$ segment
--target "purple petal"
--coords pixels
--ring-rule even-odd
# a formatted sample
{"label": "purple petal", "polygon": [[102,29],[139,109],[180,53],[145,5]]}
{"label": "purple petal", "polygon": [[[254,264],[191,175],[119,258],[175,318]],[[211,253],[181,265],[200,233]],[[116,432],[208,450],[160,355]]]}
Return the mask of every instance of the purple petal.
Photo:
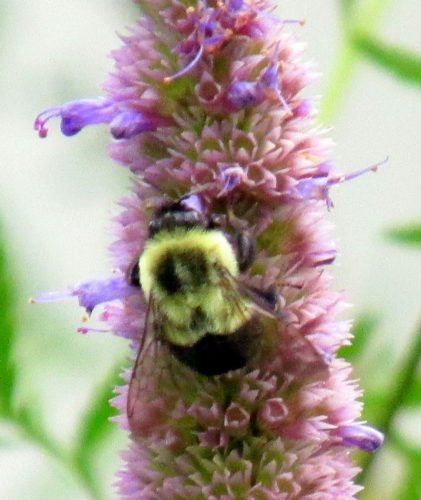
{"label": "purple petal", "polygon": [[274,99],[279,101],[287,112],[291,115],[293,114],[288,104],[282,94],[280,87],[278,71],[278,67],[274,64],[270,64],[263,72],[260,77],[258,84],[258,90],[260,90],[265,97]]}
{"label": "purple petal", "polygon": [[227,107],[233,111],[238,111],[245,107],[250,105],[254,105],[258,103],[258,97],[257,84],[253,82],[243,81],[235,81],[230,84],[227,89],[225,96],[225,100]]}
{"label": "purple petal", "polygon": [[169,125],[170,123],[169,119],[167,119],[157,114],[131,110],[119,112],[112,120],[110,126],[111,133],[115,139],[129,139],[143,132],[155,131],[160,125]]}
{"label": "purple petal", "polygon": [[350,172],[349,174],[333,176],[328,179],[328,186],[330,186],[350,180],[351,180],[369,172],[377,172],[378,168],[388,162],[388,156],[384,160],[368,167],[354,171]]}
{"label": "purple petal", "polygon": [[323,251],[315,252],[309,252],[307,255],[313,259],[314,259],[313,267],[319,266],[326,265],[333,263],[336,258],[337,253],[336,249],[331,248],[333,249],[328,249]]}
{"label": "purple petal", "polygon": [[299,181],[294,188],[301,198],[305,200],[318,199],[326,199],[328,195],[328,182],[327,178],[311,178]]}
{"label": "purple petal", "polygon": [[317,170],[311,178],[307,178],[300,180],[294,188],[295,193],[304,200],[319,199],[323,199],[326,201],[328,208],[332,208],[333,204],[329,196],[329,189],[333,186],[358,177],[368,172],[376,172],[379,167],[388,161],[387,158],[381,162],[359,170],[354,171],[348,174],[334,174],[332,164],[329,162],[322,163],[317,166]]}
{"label": "purple petal", "polygon": [[313,166],[313,172],[312,177],[316,178],[317,177],[328,177],[330,173],[334,171],[334,166],[332,162],[328,161],[317,164],[314,168]]}
{"label": "purple petal", "polygon": [[243,6],[243,0],[229,0],[228,5],[228,10],[232,12],[235,12],[240,10]]}
{"label": "purple petal", "polygon": [[111,278],[93,280],[82,282],[68,288],[68,290],[60,292],[51,292],[41,293],[30,301],[35,303],[62,300],[72,297],[77,297],[81,306],[85,308],[88,314],[92,312],[96,305],[102,303],[120,299],[138,292],[137,288],[128,285],[123,276],[109,277]]}
{"label": "purple petal", "polygon": [[301,103],[293,110],[294,116],[300,117],[304,117],[310,115],[314,112],[314,106],[313,102],[309,99],[303,99]]}
{"label": "purple petal", "polygon": [[69,136],[75,135],[84,127],[91,124],[108,123],[114,118],[116,112],[114,103],[108,99],[102,98],[88,98],[69,102],[62,105],[50,108],[39,114],[34,123],[34,128],[38,133],[41,138],[46,137],[48,132],[46,124],[51,118],[61,118],[61,130],[64,135]]}
{"label": "purple petal", "polygon": [[203,198],[197,194],[193,194],[186,196],[180,200],[180,204],[184,206],[185,208],[189,210],[193,210],[201,214],[205,212]]}
{"label": "purple petal", "polygon": [[357,447],[364,451],[372,452],[378,449],[382,444],[384,440],[384,435],[376,429],[367,425],[361,424],[356,424],[354,425],[339,427],[338,434],[342,439],[343,444],[350,446]]}
{"label": "purple petal", "polygon": [[245,181],[247,180],[247,176],[243,169],[240,165],[236,164],[220,165],[220,179],[223,184],[221,189],[218,194],[218,197],[226,196],[226,195],[234,190]]}

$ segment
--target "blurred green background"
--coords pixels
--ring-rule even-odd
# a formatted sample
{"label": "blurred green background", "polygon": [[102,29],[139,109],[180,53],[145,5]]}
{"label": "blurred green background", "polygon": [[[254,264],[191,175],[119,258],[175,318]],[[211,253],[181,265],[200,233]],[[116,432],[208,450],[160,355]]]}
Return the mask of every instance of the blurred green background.
{"label": "blurred green background", "polygon": [[[90,127],[71,140],[60,135],[57,124],[52,124],[48,140],[40,141],[31,127],[36,113],[50,106],[80,97],[101,95],[99,86],[113,66],[108,53],[120,44],[116,34],[135,21],[138,11],[129,1],[21,0],[0,3],[0,43],[2,112],[0,227],[0,499],[13,500],[115,498],[111,487],[119,461],[119,450],[125,447],[125,435],[106,420],[111,411],[105,403],[116,380],[116,368],[126,363],[127,342],[107,334],[76,335],[82,312],[75,300],[47,305],[28,305],[28,298],[38,291],[62,289],[80,280],[108,275],[110,269],[107,248],[113,237],[108,233],[110,214],[117,209],[115,201],[127,191],[130,181],[129,173],[109,160],[104,150],[108,140],[106,127]],[[346,289],[349,302],[354,305],[349,314],[356,319],[354,348],[343,351],[355,364],[355,372],[365,390],[366,416],[371,422],[390,430],[386,444],[366,471],[364,499],[421,499],[421,374],[419,368],[421,306],[420,302],[421,260],[421,174],[421,2],[417,0],[281,0],[279,14],[284,18],[306,19],[305,27],[291,27],[308,45],[306,59],[314,60],[323,76],[306,92],[320,96],[321,120],[337,144],[333,157],[338,168],[345,172],[371,165],[389,156],[389,162],[375,175],[370,174],[332,190],[335,208],[328,216],[333,223],[341,255],[335,268],[337,289]]]}

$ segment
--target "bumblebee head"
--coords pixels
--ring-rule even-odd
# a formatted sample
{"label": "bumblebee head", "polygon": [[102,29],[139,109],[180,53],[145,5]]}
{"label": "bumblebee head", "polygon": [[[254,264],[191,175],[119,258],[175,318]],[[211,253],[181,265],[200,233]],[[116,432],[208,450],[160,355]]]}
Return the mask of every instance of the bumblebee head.
{"label": "bumblebee head", "polygon": [[217,269],[225,269],[233,276],[248,269],[255,257],[255,244],[246,231],[233,235],[223,231],[226,224],[226,218],[219,214],[209,214],[200,195],[189,195],[169,204],[165,204],[157,210],[149,225],[149,239],[141,256],[128,271],[127,277],[130,284],[134,286],[141,286],[147,295],[152,287],[167,295],[197,291],[207,284],[215,283]]}
{"label": "bumblebee head", "polygon": [[164,230],[168,231],[172,231],[177,228],[189,229],[195,227],[209,228],[211,223],[205,211],[201,197],[197,195],[189,195],[169,204],[165,204],[158,209],[149,224],[149,237],[153,237],[159,232]]}

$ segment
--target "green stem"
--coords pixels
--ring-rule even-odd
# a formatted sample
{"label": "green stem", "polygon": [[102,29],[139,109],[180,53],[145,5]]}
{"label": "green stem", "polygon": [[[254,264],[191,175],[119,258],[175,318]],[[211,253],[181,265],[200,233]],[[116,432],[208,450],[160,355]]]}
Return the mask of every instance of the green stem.
{"label": "green stem", "polygon": [[[405,396],[415,377],[418,365],[421,358],[421,321],[415,333],[412,343],[408,349],[406,357],[403,362],[401,370],[398,371],[399,374],[397,383],[384,413],[382,419],[379,423],[379,427],[384,433],[386,437],[390,434],[396,415],[400,410],[404,401]],[[365,482],[372,466],[372,465],[378,454],[367,454],[363,464],[363,471],[360,476],[361,483]]]}
{"label": "green stem", "polygon": [[37,446],[53,458],[60,462],[66,462],[66,454],[63,448],[46,434],[46,433],[39,425],[33,417],[24,409],[9,416],[8,419],[11,424],[15,425],[24,437]]}
{"label": "green stem", "polygon": [[72,459],[70,462],[73,467],[74,471],[79,478],[81,482],[89,493],[92,499],[93,500],[103,500],[104,496],[102,489],[98,484],[95,477],[92,467],[90,463],[82,463],[79,461]]}
{"label": "green stem", "polygon": [[421,57],[417,54],[401,47],[388,44],[373,35],[368,35],[363,32],[355,32],[353,36],[353,43],[355,48],[361,55],[365,57],[373,63],[386,70],[396,77],[413,84],[421,85]]}
{"label": "green stem", "polygon": [[47,434],[37,421],[26,409],[3,415],[3,418],[16,428],[25,438],[58,462],[67,469],[77,476],[92,499],[93,500],[102,500],[103,496],[100,491],[92,475],[80,466],[71,456],[66,450]]}
{"label": "green stem", "polygon": [[322,123],[331,123],[342,101],[351,79],[358,58],[355,48],[346,34],[342,39],[330,77],[328,78],[328,82],[323,94],[323,99],[321,105],[319,118]]}

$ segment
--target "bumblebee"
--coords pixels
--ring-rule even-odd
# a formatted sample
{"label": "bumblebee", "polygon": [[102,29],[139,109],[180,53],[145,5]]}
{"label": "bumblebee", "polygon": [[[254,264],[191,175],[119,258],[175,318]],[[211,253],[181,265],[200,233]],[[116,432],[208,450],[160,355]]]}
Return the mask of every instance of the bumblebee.
{"label": "bumblebee", "polygon": [[200,200],[195,194],[159,208],[149,225],[149,236],[141,256],[128,273],[129,283],[142,289],[148,305],[145,323],[145,330],[134,368],[129,389],[129,406],[133,395],[135,382],[146,337],[150,328],[155,339],[166,345],[171,353],[180,361],[202,375],[215,376],[246,366],[258,350],[261,334],[259,317],[263,314],[273,318],[278,316],[277,295],[273,289],[262,291],[241,283],[238,278],[240,274],[248,269],[255,257],[255,244],[245,231],[232,236],[223,229],[221,217],[207,215],[201,207]]}

